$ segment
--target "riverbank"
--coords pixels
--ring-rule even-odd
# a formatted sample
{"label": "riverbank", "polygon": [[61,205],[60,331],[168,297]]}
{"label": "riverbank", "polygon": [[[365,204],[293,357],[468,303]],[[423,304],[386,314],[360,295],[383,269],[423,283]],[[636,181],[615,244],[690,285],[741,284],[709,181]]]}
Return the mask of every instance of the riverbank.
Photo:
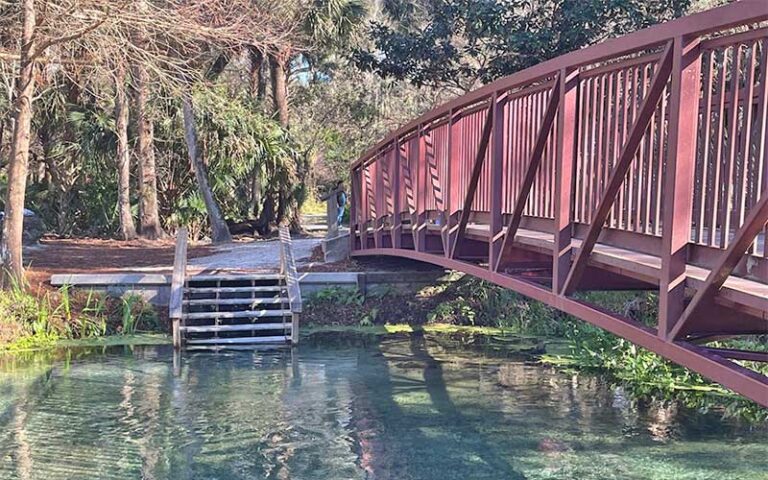
{"label": "riverbank", "polygon": [[[605,375],[640,398],[679,402],[689,407],[704,410],[714,409],[728,416],[761,421],[768,419],[767,410],[689,371],[604,331],[508,291],[468,277],[461,277],[414,289],[393,288],[384,284],[362,291],[358,288],[332,287],[318,290],[308,296],[301,329],[302,343],[318,339],[356,342],[362,337],[375,338],[396,335],[431,335],[501,355],[523,355],[561,371],[591,375]],[[0,343],[0,351],[18,351],[65,346],[137,345],[135,334],[170,331],[162,312],[133,297],[112,298],[93,293],[62,289],[43,298],[15,291],[0,302]],[[656,316],[656,297],[647,293],[587,293],[584,299],[650,325]],[[721,342],[718,346],[768,350],[765,339],[753,337],[739,342]],[[768,374],[767,365],[742,361],[747,367]],[[146,339],[161,343],[169,341],[164,335]],[[2,342],[10,333],[16,336],[14,340]],[[24,318],[17,326],[11,318]]]}

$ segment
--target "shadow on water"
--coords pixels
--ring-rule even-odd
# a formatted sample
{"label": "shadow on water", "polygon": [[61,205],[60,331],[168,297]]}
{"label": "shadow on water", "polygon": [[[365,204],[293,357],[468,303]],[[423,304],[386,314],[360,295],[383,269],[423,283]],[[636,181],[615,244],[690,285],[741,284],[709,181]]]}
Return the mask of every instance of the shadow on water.
{"label": "shadow on water", "polygon": [[175,359],[169,348],[110,349],[88,357],[77,353],[28,365],[0,363],[0,478],[57,480],[74,478],[217,479],[313,480],[317,479],[436,480],[651,478],[684,480],[758,478],[768,467],[765,433],[745,431],[706,415],[663,405],[638,408],[630,398],[595,377],[571,377],[517,360],[509,361],[443,345],[431,337],[415,336],[340,346],[303,344],[301,349],[258,352],[187,353]]}
{"label": "shadow on water", "polygon": [[[408,343],[408,351],[401,356],[380,345],[376,347],[376,354],[371,356],[362,375],[363,386],[355,391],[355,428],[359,437],[361,466],[374,478],[427,479],[439,478],[444,479],[488,478],[525,479],[524,475],[513,467],[510,456],[503,457],[497,453],[495,446],[484,438],[483,434],[473,427],[473,420],[466,417],[453,401],[447,387],[441,362],[430,355],[423,335],[414,335]],[[399,360],[405,361],[408,367],[420,366],[423,382],[398,373],[391,367]]]}

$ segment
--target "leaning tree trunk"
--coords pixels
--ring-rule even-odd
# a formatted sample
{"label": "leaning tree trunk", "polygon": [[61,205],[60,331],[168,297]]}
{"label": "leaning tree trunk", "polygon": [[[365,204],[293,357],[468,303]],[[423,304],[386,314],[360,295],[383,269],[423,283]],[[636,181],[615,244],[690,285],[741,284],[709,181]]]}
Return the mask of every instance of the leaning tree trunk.
{"label": "leaning tree trunk", "polygon": [[194,114],[192,100],[189,96],[185,96],[183,100],[183,118],[185,135],[191,167],[194,173],[207,210],[212,230],[212,239],[213,243],[220,243],[231,242],[232,239],[227,225],[223,218],[218,206],[213,196],[208,180],[207,174],[203,160],[198,148]]}
{"label": "leaning tree trunk", "polygon": [[7,288],[13,285],[23,285],[24,274],[22,250],[25,194],[32,119],[32,104],[35,86],[33,57],[35,48],[34,35],[36,21],[34,0],[23,0],[21,5],[23,17],[22,43],[20,61],[20,69],[16,88],[14,129],[8,168],[8,181],[2,239],[0,246],[4,269],[3,280],[3,287]]}
{"label": "leaning tree trunk", "polygon": [[145,238],[154,240],[166,236],[160,222],[158,202],[153,123],[149,111],[149,74],[143,65],[136,65],[136,101],[139,177],[139,199],[140,235]]}
{"label": "leaning tree trunk", "polygon": [[115,81],[115,116],[117,143],[117,155],[116,162],[118,177],[118,208],[121,237],[125,240],[131,240],[137,237],[137,233],[131,210],[130,197],[130,153],[128,141],[129,111],[129,106],[125,90],[125,67],[121,62],[117,67],[117,73]]}

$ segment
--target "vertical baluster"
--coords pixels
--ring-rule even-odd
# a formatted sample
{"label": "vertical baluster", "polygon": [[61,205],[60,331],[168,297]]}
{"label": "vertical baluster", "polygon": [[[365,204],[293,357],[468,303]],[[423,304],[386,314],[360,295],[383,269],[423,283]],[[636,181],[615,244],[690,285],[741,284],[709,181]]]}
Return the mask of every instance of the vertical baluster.
{"label": "vertical baluster", "polygon": [[[756,145],[755,159],[757,172],[756,187],[758,190],[758,196],[768,194],[768,154],[768,39],[763,38],[761,42],[762,51],[760,59],[761,77],[758,104],[759,109]],[[763,258],[768,260],[768,225],[763,231]]]}
{"label": "vertical baluster", "polygon": [[[654,154],[655,150],[656,134],[657,130],[658,106],[657,110],[651,118],[649,125],[648,136],[648,151],[646,176],[648,183],[645,194],[646,198],[644,225],[644,233],[653,235],[652,220],[652,213],[654,194],[654,185],[653,176],[655,171],[654,168],[656,158]],[[649,75],[651,79],[656,71],[652,63],[649,68],[650,70]]]}
{"label": "vertical baluster", "polygon": [[[603,137],[608,134],[608,110],[610,103],[607,92],[610,88],[609,75],[600,75],[599,79],[598,88],[596,92],[596,112],[597,118],[593,135],[594,146],[591,170],[587,172],[590,179],[594,179],[594,173],[605,160],[606,156],[603,147]],[[595,190],[593,181],[590,180],[587,196],[591,222],[592,216],[591,212],[594,210],[599,195]]]}
{"label": "vertical baluster", "polygon": [[[707,218],[707,214],[706,204],[708,199],[709,181],[709,163],[711,159],[710,150],[710,146],[711,138],[710,133],[712,121],[712,93],[714,57],[714,52],[705,52],[706,63],[704,61],[704,108],[702,117],[701,140],[702,146],[700,156],[701,167],[700,172],[701,191],[699,198],[696,199],[699,213],[697,217],[696,241],[700,244],[705,244],[704,237],[706,229],[705,225]],[[710,226],[708,236],[711,238],[714,233],[714,226]]]}
{"label": "vertical baluster", "polygon": [[[613,150],[610,157],[606,156],[604,163],[604,168],[602,176],[603,180],[603,186],[600,193],[602,195],[612,171],[614,165],[617,161],[623,146],[620,116],[621,109],[625,92],[621,90],[622,82],[624,75],[623,71],[618,71],[613,74],[612,83],[612,103],[610,124],[609,131],[613,136]],[[613,228],[617,227],[618,221],[617,209],[614,203],[609,217],[608,224]]]}
{"label": "vertical baluster", "polygon": [[724,164],[725,138],[724,139],[725,125],[725,104],[727,79],[728,57],[727,50],[723,49],[721,53],[721,62],[719,70],[718,93],[719,97],[717,130],[713,140],[717,143],[715,149],[713,186],[712,197],[712,225],[713,231],[710,238],[710,246],[722,246],[721,241],[719,240],[723,227],[723,217],[722,212],[721,192],[723,188],[722,181],[722,172]]}
{"label": "vertical baluster", "polygon": [[597,138],[600,125],[600,108],[602,96],[601,82],[604,80],[601,76],[592,77],[591,95],[590,102],[590,119],[588,123],[588,131],[587,135],[588,147],[588,153],[581,173],[585,175],[583,183],[582,195],[584,224],[588,224],[591,220],[594,206],[593,199],[595,171],[600,168],[601,159],[597,147]]}
{"label": "vertical baluster", "polygon": [[727,160],[728,170],[724,185],[724,194],[722,202],[723,214],[723,223],[720,237],[721,241],[720,248],[726,249],[729,243],[732,218],[735,212],[733,210],[734,205],[733,198],[733,185],[735,182],[735,177],[738,148],[738,138],[737,140],[739,122],[738,119],[739,90],[741,63],[741,45],[737,45],[732,48],[732,67],[731,72],[729,98],[730,103],[728,113],[728,155]]}
{"label": "vertical baluster", "polygon": [[[756,64],[757,43],[753,41],[749,48],[746,67],[746,85],[745,98],[743,106],[743,114],[741,153],[741,176],[738,211],[739,211],[738,224],[738,228],[744,224],[748,204],[749,186],[750,158],[750,149],[752,136],[753,116],[753,110],[752,105],[755,92]],[[757,202],[758,198],[754,198],[753,202]]]}
{"label": "vertical baluster", "polygon": [[664,177],[666,157],[666,138],[669,124],[666,111],[669,100],[668,90],[666,87],[661,98],[659,128],[658,155],[656,190],[656,203],[654,228],[656,236],[661,236],[662,232],[661,222],[662,208],[662,186],[664,183]]}
{"label": "vertical baluster", "polygon": [[[635,194],[631,197],[632,207],[632,227],[631,231],[636,232],[640,232],[641,204],[642,200],[643,182],[643,164],[645,153],[646,136],[640,144],[638,153],[634,162],[635,182],[634,181]],[[645,96],[647,81],[645,67],[641,65],[636,68],[637,89],[637,93],[638,102],[642,102]]]}
{"label": "vertical baluster", "polygon": [[[639,186],[637,191],[636,208],[637,218],[636,216],[637,233],[645,233],[645,224],[644,220],[646,215],[646,201],[651,183],[647,175],[648,170],[647,166],[650,161],[650,157],[649,152],[653,118],[652,117],[640,147],[639,164]],[[649,87],[648,83],[651,77],[650,69],[648,64],[642,64],[642,95],[644,99]]]}

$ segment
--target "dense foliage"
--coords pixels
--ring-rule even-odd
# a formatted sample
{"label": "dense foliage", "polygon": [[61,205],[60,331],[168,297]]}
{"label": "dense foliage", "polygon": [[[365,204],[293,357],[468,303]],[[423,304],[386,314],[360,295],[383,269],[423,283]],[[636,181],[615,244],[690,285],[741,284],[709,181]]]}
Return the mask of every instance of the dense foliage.
{"label": "dense foliage", "polygon": [[460,92],[604,39],[624,34],[684,14],[692,0],[673,0],[661,2],[651,2],[644,0],[549,0],[534,2],[523,0],[422,0],[414,2],[398,1],[387,2],[386,17],[371,25],[372,46],[357,51],[357,61],[362,68],[378,72],[382,75],[409,80],[415,84],[451,88]]}

